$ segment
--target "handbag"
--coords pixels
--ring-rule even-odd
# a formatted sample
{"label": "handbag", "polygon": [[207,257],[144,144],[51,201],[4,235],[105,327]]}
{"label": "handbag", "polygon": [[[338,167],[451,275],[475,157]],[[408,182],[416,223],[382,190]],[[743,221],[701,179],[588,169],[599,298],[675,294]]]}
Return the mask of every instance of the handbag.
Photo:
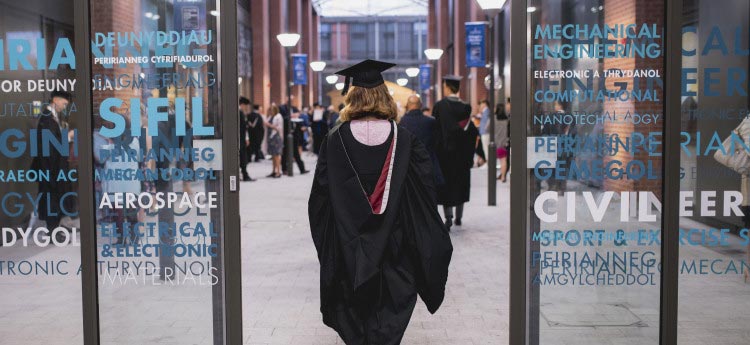
{"label": "handbag", "polygon": [[732,132],[722,143],[723,150],[717,150],[714,154],[714,159],[721,164],[742,175],[750,175],[750,154],[743,147],[742,143],[737,142],[736,138],[738,138],[747,145],[749,144],[747,138],[750,138],[750,121],[746,118]]}
{"label": "handbag", "polygon": [[507,157],[507,149],[504,147],[499,147],[496,152],[497,158],[501,158],[500,159]]}

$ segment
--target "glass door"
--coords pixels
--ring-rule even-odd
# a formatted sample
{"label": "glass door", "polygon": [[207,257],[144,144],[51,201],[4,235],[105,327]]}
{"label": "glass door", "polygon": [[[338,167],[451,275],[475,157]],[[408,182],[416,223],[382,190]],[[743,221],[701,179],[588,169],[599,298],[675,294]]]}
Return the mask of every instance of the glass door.
{"label": "glass door", "polygon": [[79,195],[85,195],[79,182],[79,165],[82,154],[78,149],[82,126],[86,123],[86,114],[81,105],[87,103],[80,95],[84,82],[76,63],[74,48],[76,44],[75,31],[80,29],[74,22],[75,13],[72,0],[19,2],[2,0],[0,6],[0,273],[0,344],[83,344],[83,320],[80,312],[82,301],[80,239],[89,230],[81,226]]}
{"label": "glass door", "polygon": [[678,344],[740,344],[750,342],[750,333],[747,326],[750,321],[749,279],[750,271],[750,188],[747,165],[738,160],[747,156],[750,151],[748,133],[748,69],[750,65],[750,20],[750,4],[745,1],[725,0],[721,1],[681,0],[683,8],[681,19],[682,81],[680,89],[681,116],[680,153],[681,178],[680,183],[680,215]]}
{"label": "glass door", "polygon": [[237,136],[225,130],[237,122],[236,83],[236,3],[205,0],[101,0],[90,2],[92,130],[95,218],[97,266],[99,340],[101,344],[152,343],[228,344],[241,337],[241,329],[231,327],[234,316],[237,321],[242,314],[226,306],[240,302],[232,297],[239,285],[238,253],[232,249],[239,222],[237,207],[236,185],[237,155]]}
{"label": "glass door", "polygon": [[[513,101],[512,114],[523,123],[520,133],[526,133],[514,144],[526,148],[514,170],[513,199],[522,194],[528,211],[523,219],[514,221],[511,226],[517,231],[514,246],[523,246],[524,267],[510,278],[525,299],[524,306],[510,306],[513,315],[522,307],[528,344],[613,343],[660,344],[660,325],[662,232],[665,96],[665,1],[628,0],[624,1],[582,0],[546,1],[530,0],[514,13],[526,16],[525,26],[513,25],[511,34],[518,40],[511,49],[524,49],[523,53],[514,52],[511,96],[523,103]],[[517,78],[525,79],[520,87]]]}

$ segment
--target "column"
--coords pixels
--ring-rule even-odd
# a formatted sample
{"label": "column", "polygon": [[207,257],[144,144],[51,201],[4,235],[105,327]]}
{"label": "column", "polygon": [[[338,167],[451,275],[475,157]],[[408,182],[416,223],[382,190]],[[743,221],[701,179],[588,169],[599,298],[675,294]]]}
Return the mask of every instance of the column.
{"label": "column", "polygon": [[[311,23],[312,29],[311,29],[313,40],[311,50],[311,54],[314,58],[314,60],[321,60],[320,51],[319,33],[320,23],[320,18],[311,5]],[[318,83],[322,83],[322,80],[320,80],[323,76],[322,72],[318,72],[320,73],[316,73],[312,79],[316,84],[311,84],[312,88],[311,96],[313,103],[318,101],[319,97],[319,92],[322,91],[318,89]]]}
{"label": "column", "polygon": [[[270,50],[271,44],[269,10],[269,0],[254,0],[250,9],[251,13],[251,21],[253,25],[252,36],[253,44],[252,48],[253,64],[252,86],[253,90],[253,103],[261,105],[264,109],[270,105],[271,101],[271,87]],[[274,43],[277,44],[275,37],[273,37]]]}
{"label": "column", "polygon": [[287,81],[285,48],[281,46],[276,37],[280,33],[288,31],[287,25],[288,21],[287,14],[287,0],[279,0],[277,1],[269,1],[270,7],[269,17],[270,19],[269,42],[269,58],[268,62],[270,66],[270,79],[268,85],[270,85],[270,102],[274,102],[278,105],[285,104],[287,99],[286,86]]}
{"label": "column", "polygon": [[[302,53],[306,52],[308,36],[303,25],[302,17],[304,13],[302,6],[302,0],[287,0],[289,8],[287,20],[288,24],[288,31],[300,34],[301,38],[296,47],[291,50],[292,53]],[[292,96],[293,94],[292,104],[300,109],[304,105],[303,86],[299,85],[292,86]]]}

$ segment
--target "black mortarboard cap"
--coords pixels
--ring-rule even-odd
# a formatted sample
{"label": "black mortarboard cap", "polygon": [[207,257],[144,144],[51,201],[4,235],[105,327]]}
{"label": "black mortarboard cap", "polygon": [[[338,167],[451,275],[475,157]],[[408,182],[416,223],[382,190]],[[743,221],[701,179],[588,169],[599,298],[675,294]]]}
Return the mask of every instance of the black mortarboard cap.
{"label": "black mortarboard cap", "polygon": [[463,77],[455,75],[444,75],[442,79],[446,84],[451,85],[457,88],[460,88],[460,83],[463,78]]}
{"label": "black mortarboard cap", "polygon": [[345,85],[342,91],[342,95],[345,95],[348,91],[350,85],[367,88],[373,88],[383,84],[384,80],[381,73],[395,66],[396,64],[368,59],[335,73],[345,77]]}

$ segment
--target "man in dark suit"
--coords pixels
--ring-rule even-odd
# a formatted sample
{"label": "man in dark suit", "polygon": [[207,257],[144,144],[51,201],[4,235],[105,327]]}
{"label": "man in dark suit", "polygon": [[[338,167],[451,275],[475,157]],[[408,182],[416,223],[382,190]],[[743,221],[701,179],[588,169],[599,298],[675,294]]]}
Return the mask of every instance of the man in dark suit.
{"label": "man in dark suit", "polygon": [[248,123],[251,106],[250,100],[244,97],[240,97],[239,102],[239,116],[240,120],[239,127],[239,133],[240,145],[239,149],[240,161],[240,166],[243,178],[243,181],[255,181],[249,175],[247,171],[247,165],[250,160],[250,128]]}
{"label": "man in dark suit", "polygon": [[432,117],[423,115],[422,109],[422,103],[420,97],[413,95],[408,98],[406,106],[406,112],[400,121],[400,125],[408,130],[418,138],[425,146],[431,158],[435,185],[439,186],[445,183],[435,152],[434,131],[435,133],[436,120]]}
{"label": "man in dark suit", "polygon": [[[56,181],[61,171],[65,173],[69,170],[68,156],[54,149],[50,149],[49,154],[36,156],[32,162],[31,170],[49,171],[50,181],[41,181],[38,185],[38,193],[42,195],[41,200],[48,199],[47,205],[38,207],[38,218],[46,222],[47,228],[51,231],[58,227],[64,214],[61,208],[61,200],[63,196],[70,188],[68,181]],[[51,94],[51,98],[47,108],[40,117],[37,127],[37,142],[42,142],[42,136],[49,132],[56,140],[66,145],[73,137],[73,131],[68,131],[67,127],[62,118],[64,112],[71,100],[71,93],[54,90]]]}
{"label": "man in dark suit", "polygon": [[261,147],[265,134],[264,132],[265,128],[263,124],[263,118],[260,113],[260,108],[257,104],[253,104],[252,111],[248,117],[248,121],[250,136],[250,151],[249,155],[250,161],[253,161],[253,155],[255,163],[261,161],[264,157]]}
{"label": "man in dark suit", "polygon": [[[299,119],[300,112],[298,108],[294,106],[291,107],[291,112],[287,104],[282,104],[279,108],[284,121],[284,139],[288,136],[287,129],[290,130],[294,138],[294,132],[298,124],[296,123],[295,119]],[[297,144],[293,141],[291,144],[293,148],[292,152],[293,154],[293,158],[296,162],[301,174],[305,174],[309,172],[305,167],[300,155],[299,150],[297,150]],[[284,140],[284,148],[282,155],[282,172],[287,173],[287,142]],[[291,100],[294,100],[294,96],[291,96]]]}
{"label": "man in dark suit", "polygon": [[319,153],[321,144],[329,129],[328,124],[328,113],[323,106],[316,102],[314,103],[313,112],[312,116],[311,123],[313,142],[313,153],[318,154]]}

